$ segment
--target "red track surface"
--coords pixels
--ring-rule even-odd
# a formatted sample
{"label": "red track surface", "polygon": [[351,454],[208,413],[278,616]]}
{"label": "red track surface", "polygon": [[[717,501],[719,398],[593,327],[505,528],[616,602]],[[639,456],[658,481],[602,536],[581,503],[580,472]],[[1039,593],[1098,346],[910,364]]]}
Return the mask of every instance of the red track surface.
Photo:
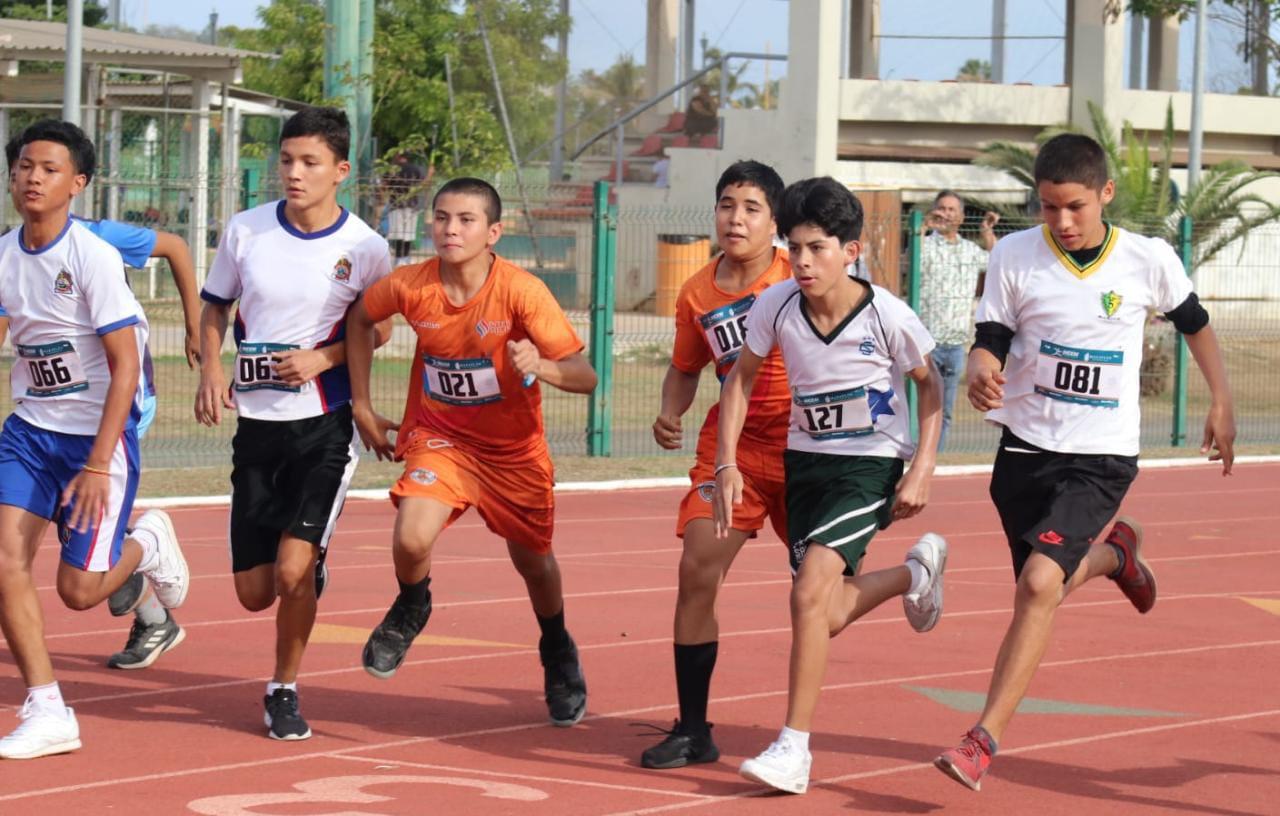
{"label": "red track surface", "polygon": [[[1029,696],[1043,700],[1126,709],[1128,713],[1020,713],[981,792],[972,794],[932,769],[931,757],[957,740],[976,715],[937,702],[985,692],[991,662],[1010,615],[1011,571],[983,477],[939,478],[925,516],[882,533],[871,546],[870,568],[896,563],[922,530],[937,529],[951,541],[945,613],[935,632],[916,636],[893,601],[850,628],[835,642],[812,744],[814,784],[804,797],[767,794],[736,775],[737,764],[772,741],[784,715],[788,637],[786,552],[771,534],[744,548],[720,596],[721,654],[712,691],[711,717],[724,758],[718,763],[662,773],[638,768],[638,753],[655,739],[632,723],[668,725],[675,714],[670,635],[679,544],[672,533],[679,490],[561,495],[556,544],[565,578],[568,623],[581,649],[591,693],[588,718],[570,730],[546,725],[533,616],[503,547],[470,513],[439,542],[433,585],[436,608],[427,629],[394,679],[379,682],[360,669],[360,645],[395,593],[388,549],[393,510],[387,502],[351,502],[331,548],[331,583],[301,677],[300,696],[315,737],[291,744],[267,740],[262,723],[262,686],[272,664],[273,614],[249,615],[237,606],[228,573],[225,508],[171,510],[192,567],[194,587],[179,616],[187,641],[144,672],[108,671],[103,658],[122,645],[128,622],[63,609],[52,587],[57,548],[46,546],[38,564],[50,646],[65,695],[79,715],[84,748],[72,755],[0,764],[0,814],[143,812],[154,814],[422,814],[807,813],[1160,813],[1271,814],[1280,811],[1280,635],[1280,465],[1243,465],[1227,480],[1214,467],[1143,471],[1125,507],[1145,523],[1147,553],[1160,580],[1160,603],[1140,618],[1109,581],[1095,581],[1070,598]],[[0,659],[0,731],[24,693],[7,651]]]}

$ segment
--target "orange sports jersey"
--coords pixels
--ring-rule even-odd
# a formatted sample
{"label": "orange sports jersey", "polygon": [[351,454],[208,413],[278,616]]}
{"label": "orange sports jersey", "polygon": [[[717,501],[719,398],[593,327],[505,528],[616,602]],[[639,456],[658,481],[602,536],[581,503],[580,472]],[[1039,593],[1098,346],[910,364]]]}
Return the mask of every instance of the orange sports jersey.
{"label": "orange sports jersey", "polygon": [[375,322],[401,313],[418,336],[403,422],[397,437],[397,456],[403,455],[413,430],[420,429],[469,451],[485,455],[516,456],[538,450],[545,444],[539,382],[523,387],[521,374],[511,365],[506,342],[530,339],[544,358],[559,360],[583,350],[583,344],[545,284],[529,272],[496,255],[486,282],[468,302],[457,307],[448,300],[441,280],[439,258],[399,268],[367,289],[363,296],[366,311]]}
{"label": "orange sports jersey", "polygon": [[[719,289],[714,275],[721,257],[712,260],[683,285],[676,302],[676,331],[671,364],[686,374],[697,374],[709,363],[714,362],[718,379],[723,382],[744,344],[746,318],[759,293],[774,283],[788,279],[792,275],[786,250],[775,249],[774,262],[744,290],[732,293]],[[776,346],[761,364],[750,399],[742,436],[757,441],[780,446],[785,445],[791,409],[791,397],[780,351]],[[718,402],[708,413],[703,429],[714,427],[718,421],[719,407]]]}

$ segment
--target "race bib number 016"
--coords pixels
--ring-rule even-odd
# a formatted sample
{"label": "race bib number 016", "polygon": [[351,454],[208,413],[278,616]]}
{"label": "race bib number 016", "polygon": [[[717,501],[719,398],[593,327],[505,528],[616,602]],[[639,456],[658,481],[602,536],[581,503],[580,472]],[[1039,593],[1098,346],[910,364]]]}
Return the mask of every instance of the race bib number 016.
{"label": "race bib number 016", "polygon": [[502,399],[497,377],[492,360],[485,358],[463,359],[446,359],[423,355],[424,366],[423,383],[425,393],[433,399],[452,405],[478,405],[497,401]]}
{"label": "race bib number 016", "polygon": [[35,346],[18,344],[17,349],[21,361],[18,370],[26,381],[24,391],[26,396],[38,398],[55,397],[86,390],[89,386],[80,357],[70,342],[60,341],[54,343]]}
{"label": "race bib number 016", "polygon": [[1052,399],[1094,407],[1115,408],[1119,406],[1123,385],[1123,351],[1080,349],[1057,345],[1048,341],[1041,341],[1034,379],[1036,392]]}
{"label": "race bib number 016", "polygon": [[866,388],[861,387],[854,389],[806,396],[797,394],[793,396],[794,414],[799,427],[815,439],[837,439],[867,435],[874,432],[873,420]]}
{"label": "race bib number 016", "polygon": [[277,357],[278,352],[298,349],[297,345],[269,343],[255,343],[241,342],[236,360],[236,374],[234,388],[238,393],[259,390],[272,390],[297,393],[301,391],[301,386],[291,386],[283,382],[276,373]]}
{"label": "race bib number 016", "polygon": [[753,294],[735,302],[703,315],[698,319],[717,366],[733,363],[745,342],[746,332],[746,321],[749,312],[757,297]]}

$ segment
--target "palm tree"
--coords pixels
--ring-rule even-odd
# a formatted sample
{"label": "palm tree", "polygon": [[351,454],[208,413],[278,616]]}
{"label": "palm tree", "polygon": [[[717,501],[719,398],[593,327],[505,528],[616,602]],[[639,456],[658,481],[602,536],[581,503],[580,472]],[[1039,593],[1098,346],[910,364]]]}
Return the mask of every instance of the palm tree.
{"label": "palm tree", "polygon": [[[1093,133],[1107,156],[1109,174],[1116,184],[1116,195],[1105,211],[1109,221],[1132,231],[1161,237],[1176,246],[1180,218],[1189,215],[1195,228],[1192,237],[1194,267],[1207,262],[1233,242],[1246,240],[1249,233],[1260,225],[1280,220],[1280,205],[1244,190],[1259,180],[1278,177],[1278,173],[1256,170],[1240,160],[1226,160],[1202,174],[1197,184],[1180,196],[1171,178],[1174,127],[1171,101],[1168,106],[1157,159],[1153,161],[1148,140],[1138,137],[1130,121],[1125,120],[1119,137],[1101,110],[1090,101],[1089,109]],[[1036,152],[1013,142],[991,142],[973,162],[1004,171],[1031,190],[1035,188],[1033,169]],[[1044,129],[1036,138],[1037,145],[1060,133],[1074,130],[1066,125]],[[1026,219],[1024,212],[1008,212],[1012,222]]]}

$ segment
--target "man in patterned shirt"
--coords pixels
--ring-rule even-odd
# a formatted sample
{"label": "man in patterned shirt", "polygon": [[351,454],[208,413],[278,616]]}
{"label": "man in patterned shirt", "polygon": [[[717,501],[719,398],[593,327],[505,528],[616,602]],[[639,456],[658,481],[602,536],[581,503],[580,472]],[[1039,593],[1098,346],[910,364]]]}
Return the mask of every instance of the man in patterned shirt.
{"label": "man in patterned shirt", "polygon": [[1000,218],[996,212],[986,212],[980,228],[981,247],[959,235],[965,212],[964,201],[954,191],[942,190],[935,198],[933,207],[925,219],[926,236],[922,245],[919,312],[922,322],[938,343],[931,356],[942,377],[943,387],[943,423],[938,449],[939,454],[944,449],[952,419],[952,411],[963,366],[972,324],[973,300],[980,292],[980,276],[986,267],[988,255],[996,240],[993,228]]}

